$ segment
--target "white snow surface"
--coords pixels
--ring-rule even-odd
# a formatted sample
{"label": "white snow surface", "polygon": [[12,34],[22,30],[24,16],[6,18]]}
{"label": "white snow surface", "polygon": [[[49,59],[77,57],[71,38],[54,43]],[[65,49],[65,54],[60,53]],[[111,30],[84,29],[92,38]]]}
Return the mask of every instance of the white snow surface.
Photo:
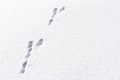
{"label": "white snow surface", "polygon": [[[120,80],[120,0],[0,0],[0,80]],[[56,8],[59,10],[64,6],[65,10],[56,14],[51,25],[48,25],[48,22],[51,18],[53,9]],[[24,58],[27,53],[27,45],[28,41],[33,41],[33,45],[33,49],[29,58]],[[22,69],[22,64],[26,59],[28,62],[24,73],[20,73],[21,67]],[[43,38],[43,44],[38,47],[34,46],[40,38]]]}

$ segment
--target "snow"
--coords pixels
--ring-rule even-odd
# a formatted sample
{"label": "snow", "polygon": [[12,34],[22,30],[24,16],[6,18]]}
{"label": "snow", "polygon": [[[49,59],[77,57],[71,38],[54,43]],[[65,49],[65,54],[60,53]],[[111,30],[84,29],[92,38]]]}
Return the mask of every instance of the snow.
{"label": "snow", "polygon": [[[120,21],[120,0],[1,0],[0,3],[0,61],[0,80],[120,80]],[[27,52],[28,41],[33,41],[32,51],[30,52],[30,56],[26,58]],[[64,6],[66,8],[60,12],[58,11],[53,17],[53,9],[57,7],[57,10],[61,10]],[[23,70],[22,64],[27,61],[24,74],[19,71]],[[36,43],[41,39],[43,39],[42,44],[36,47]],[[49,26],[48,24],[50,19],[53,19],[53,21]]]}

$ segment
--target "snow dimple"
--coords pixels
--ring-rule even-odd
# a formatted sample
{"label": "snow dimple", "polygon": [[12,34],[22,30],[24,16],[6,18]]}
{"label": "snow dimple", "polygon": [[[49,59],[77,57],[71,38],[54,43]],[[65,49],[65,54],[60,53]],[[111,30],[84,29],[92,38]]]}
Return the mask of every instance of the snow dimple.
{"label": "snow dimple", "polygon": [[42,45],[43,41],[43,39],[40,39],[36,44],[35,46],[38,47],[41,45]]}
{"label": "snow dimple", "polygon": [[51,24],[53,21],[53,19],[50,19],[48,25],[52,25]]}
{"label": "snow dimple", "polygon": [[28,44],[28,48],[31,48],[33,44],[33,41],[29,41]]}
{"label": "snow dimple", "polygon": [[27,64],[27,61],[26,61],[21,65],[25,68]]}
{"label": "snow dimple", "polygon": [[22,68],[20,71],[20,73],[24,73],[25,72],[25,68]]}
{"label": "snow dimple", "polygon": [[65,6],[64,6],[58,11],[60,12],[65,10]]}
{"label": "snow dimple", "polygon": [[28,52],[29,54],[32,50],[32,48],[28,48]]}
{"label": "snow dimple", "polygon": [[20,71],[20,73],[24,73],[26,68],[27,63],[27,59],[26,61],[22,63],[22,67]]}
{"label": "snow dimple", "polygon": [[27,53],[25,57],[26,58],[30,57],[30,53]]}

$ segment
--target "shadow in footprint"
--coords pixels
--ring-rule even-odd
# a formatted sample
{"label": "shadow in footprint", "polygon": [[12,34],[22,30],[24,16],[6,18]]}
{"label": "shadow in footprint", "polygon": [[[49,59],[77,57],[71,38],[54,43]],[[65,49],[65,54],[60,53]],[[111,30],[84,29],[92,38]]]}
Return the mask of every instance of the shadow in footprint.
{"label": "shadow in footprint", "polygon": [[43,39],[40,39],[36,44],[35,46],[38,47],[41,45],[42,45],[43,41]]}
{"label": "shadow in footprint", "polygon": [[53,21],[53,19],[50,19],[48,25],[51,25]]}
{"label": "shadow in footprint", "polygon": [[64,5],[59,11],[60,12],[65,10],[65,9]]}
{"label": "shadow in footprint", "polygon": [[27,48],[31,48],[33,44],[33,41],[29,41],[28,44]]}
{"label": "shadow in footprint", "polygon": [[20,73],[24,73],[25,72],[25,68],[22,68],[20,71]]}

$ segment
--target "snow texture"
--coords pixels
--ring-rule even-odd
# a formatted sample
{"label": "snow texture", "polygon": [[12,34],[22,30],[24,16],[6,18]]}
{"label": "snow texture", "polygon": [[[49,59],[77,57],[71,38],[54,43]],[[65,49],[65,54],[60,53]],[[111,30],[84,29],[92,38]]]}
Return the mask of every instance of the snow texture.
{"label": "snow texture", "polygon": [[[120,80],[120,0],[0,0],[0,80]],[[32,44],[27,45],[29,41],[32,41]],[[43,39],[43,41],[39,43],[39,39]],[[36,43],[38,47],[36,47]]]}

